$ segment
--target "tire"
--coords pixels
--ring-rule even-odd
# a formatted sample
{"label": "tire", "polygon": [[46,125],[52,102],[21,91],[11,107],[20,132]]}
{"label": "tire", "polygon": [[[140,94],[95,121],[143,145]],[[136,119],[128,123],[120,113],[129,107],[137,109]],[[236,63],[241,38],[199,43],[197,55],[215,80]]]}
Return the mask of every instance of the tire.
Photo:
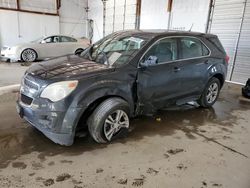
{"label": "tire", "polygon": [[[129,107],[127,102],[119,98],[110,98],[101,103],[94,111],[89,118],[87,122],[88,126],[89,132],[93,139],[98,143],[106,143],[116,139],[122,136],[128,132],[129,124]],[[122,115],[119,121],[117,121],[117,116],[120,116],[118,115]]]}
{"label": "tire", "polygon": [[24,50],[23,50],[21,54],[21,60],[25,62],[32,62],[36,61],[37,57],[37,54],[35,50],[29,48]]}
{"label": "tire", "polygon": [[213,105],[217,100],[220,92],[221,86],[220,80],[214,77],[210,79],[205,88],[199,100],[197,101],[200,106],[203,107],[207,108],[213,106]]}
{"label": "tire", "polygon": [[75,55],[80,55],[84,50],[80,48],[75,51]]}

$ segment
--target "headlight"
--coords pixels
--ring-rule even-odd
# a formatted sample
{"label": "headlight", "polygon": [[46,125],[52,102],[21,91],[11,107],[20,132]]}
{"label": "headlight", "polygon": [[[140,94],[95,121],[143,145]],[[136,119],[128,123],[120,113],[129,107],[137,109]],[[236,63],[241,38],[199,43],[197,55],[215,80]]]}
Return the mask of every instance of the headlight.
{"label": "headlight", "polygon": [[42,92],[40,96],[42,98],[46,98],[52,101],[52,102],[56,102],[66,97],[73,91],[74,91],[78,84],[78,81],[76,80],[72,81],[64,81],[51,84],[46,87]]}
{"label": "headlight", "polygon": [[16,45],[15,47],[12,47],[8,48],[9,53],[15,53],[17,49]]}

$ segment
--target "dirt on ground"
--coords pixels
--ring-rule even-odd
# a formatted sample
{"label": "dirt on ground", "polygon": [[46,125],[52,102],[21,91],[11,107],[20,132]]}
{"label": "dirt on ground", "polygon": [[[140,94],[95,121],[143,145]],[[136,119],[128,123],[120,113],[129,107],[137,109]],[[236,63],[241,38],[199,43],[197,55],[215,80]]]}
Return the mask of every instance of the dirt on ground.
{"label": "dirt on ground", "polygon": [[131,127],[127,136],[108,144],[97,144],[88,136],[81,138],[76,138],[73,146],[66,147],[55,144],[23,120],[18,117],[15,107],[16,93],[11,93],[0,96],[0,188],[11,187],[56,187],[60,188],[105,187],[146,187],[150,188],[155,187],[201,188],[250,188],[250,135],[250,103],[240,102],[241,86],[225,84],[218,101],[213,108],[205,109],[199,107],[193,103],[160,111],[152,117],[139,117],[131,120]]}

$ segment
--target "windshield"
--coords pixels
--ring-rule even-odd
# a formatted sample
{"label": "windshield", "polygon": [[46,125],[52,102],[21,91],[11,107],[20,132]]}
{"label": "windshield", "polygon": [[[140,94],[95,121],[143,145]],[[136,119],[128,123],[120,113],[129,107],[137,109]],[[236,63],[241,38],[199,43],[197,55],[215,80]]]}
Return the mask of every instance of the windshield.
{"label": "windshield", "polygon": [[96,43],[91,47],[83,55],[84,58],[88,58],[98,63],[107,64],[111,66],[116,65],[122,65],[128,63],[136,54],[146,43],[147,39],[141,37],[129,36],[120,36],[116,34],[117,35],[111,35],[107,37]]}
{"label": "windshield", "polygon": [[38,43],[42,41],[44,37],[40,37],[37,39],[30,42],[32,43]]}

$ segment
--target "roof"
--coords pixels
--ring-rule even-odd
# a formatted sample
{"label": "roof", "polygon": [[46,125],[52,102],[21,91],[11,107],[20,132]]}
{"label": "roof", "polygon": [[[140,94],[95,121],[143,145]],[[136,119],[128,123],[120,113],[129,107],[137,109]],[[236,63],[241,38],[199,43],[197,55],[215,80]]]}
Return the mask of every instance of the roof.
{"label": "roof", "polygon": [[155,29],[152,29],[148,30],[127,30],[119,31],[115,32],[116,34],[127,35],[141,36],[153,38],[159,36],[184,36],[182,35],[189,36],[201,36],[212,37],[216,36],[212,34],[198,32],[188,31],[170,30]]}
{"label": "roof", "polygon": [[47,35],[42,38],[44,38],[57,36],[62,37],[68,37],[77,39],[73,36],[66,35],[58,34],[55,34],[51,35]]}

